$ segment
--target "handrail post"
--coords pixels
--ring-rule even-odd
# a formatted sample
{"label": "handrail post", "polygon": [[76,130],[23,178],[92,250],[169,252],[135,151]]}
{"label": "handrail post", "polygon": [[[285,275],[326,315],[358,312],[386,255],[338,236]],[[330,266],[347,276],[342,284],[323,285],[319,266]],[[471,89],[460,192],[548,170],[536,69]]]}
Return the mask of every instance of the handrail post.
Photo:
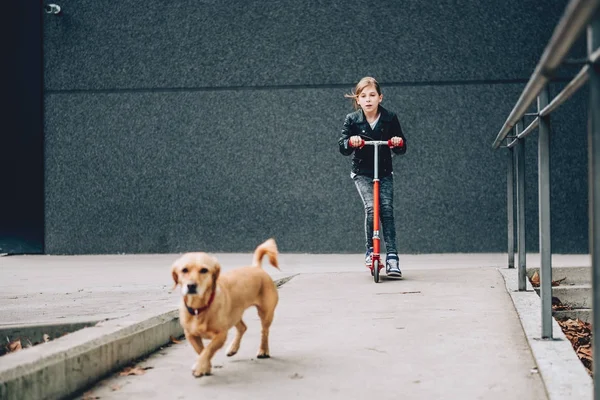
{"label": "handrail post", "polygon": [[[516,157],[516,182],[517,204],[516,208],[517,212],[517,239],[518,261],[518,291],[526,291],[526,262],[525,217],[525,139],[517,141],[515,153]],[[522,132],[524,128],[524,122],[522,118],[516,125],[516,130],[517,134]]]}
{"label": "handrail post", "polygon": [[[592,369],[594,376],[594,400],[600,400],[600,389],[597,384],[598,374],[600,370],[600,358],[598,350],[600,345],[600,237],[600,111],[600,65],[590,65],[589,74],[589,91],[590,95],[589,108],[588,142],[589,150],[589,197],[590,220],[589,243],[592,266],[592,350],[594,354],[592,365]],[[598,8],[588,27],[587,33],[588,55],[592,54],[596,49],[600,48],[600,10]]]}
{"label": "handrail post", "polygon": [[[539,247],[541,260],[540,289],[542,320],[542,339],[552,339],[552,296],[551,241],[550,206],[550,116],[540,117],[539,129],[538,154],[539,220]],[[537,100],[538,106],[538,112],[544,108],[549,102],[549,91],[546,85],[540,92]]]}
{"label": "handrail post", "polygon": [[508,238],[508,269],[515,268],[515,252],[514,250],[515,246],[514,223],[514,152],[512,146],[508,150],[507,186],[507,210],[508,226],[507,230]]}

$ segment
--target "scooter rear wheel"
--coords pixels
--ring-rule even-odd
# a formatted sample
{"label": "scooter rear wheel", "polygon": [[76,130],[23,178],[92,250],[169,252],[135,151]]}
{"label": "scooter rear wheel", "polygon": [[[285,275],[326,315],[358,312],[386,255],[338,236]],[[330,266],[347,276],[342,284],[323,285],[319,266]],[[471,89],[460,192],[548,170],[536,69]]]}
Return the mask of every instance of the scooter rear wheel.
{"label": "scooter rear wheel", "polygon": [[373,278],[375,283],[378,283],[379,281],[379,260],[374,260],[373,265]]}

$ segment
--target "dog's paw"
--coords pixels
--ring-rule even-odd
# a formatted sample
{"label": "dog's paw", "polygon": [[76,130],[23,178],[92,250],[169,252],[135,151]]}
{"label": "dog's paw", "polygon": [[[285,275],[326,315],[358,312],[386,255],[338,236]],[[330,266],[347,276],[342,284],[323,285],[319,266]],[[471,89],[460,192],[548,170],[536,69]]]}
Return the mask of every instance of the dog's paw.
{"label": "dog's paw", "polygon": [[193,371],[193,376],[197,378],[199,377],[208,376],[212,375],[211,372],[201,372]]}
{"label": "dog's paw", "polygon": [[259,351],[258,355],[257,353],[257,358],[262,359],[270,358],[270,355],[269,354],[265,352]]}
{"label": "dog's paw", "polygon": [[227,356],[230,357],[234,355],[239,351],[240,345],[239,340],[234,340],[230,345],[227,350]]}
{"label": "dog's paw", "polygon": [[194,371],[195,371],[195,370],[197,366],[197,362],[196,362],[191,366],[191,370]]}
{"label": "dog's paw", "polygon": [[193,375],[196,377],[208,376],[211,375],[211,365],[212,364],[208,363],[197,362],[193,371]]}

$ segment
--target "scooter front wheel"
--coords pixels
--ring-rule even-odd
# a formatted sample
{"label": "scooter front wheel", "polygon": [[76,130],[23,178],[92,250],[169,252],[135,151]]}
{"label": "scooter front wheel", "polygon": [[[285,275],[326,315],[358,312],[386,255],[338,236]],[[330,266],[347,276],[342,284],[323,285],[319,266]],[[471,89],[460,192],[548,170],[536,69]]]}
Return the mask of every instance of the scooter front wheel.
{"label": "scooter front wheel", "polygon": [[378,283],[379,281],[379,270],[380,272],[379,263],[381,261],[377,260],[374,260],[373,265],[373,278],[375,283]]}

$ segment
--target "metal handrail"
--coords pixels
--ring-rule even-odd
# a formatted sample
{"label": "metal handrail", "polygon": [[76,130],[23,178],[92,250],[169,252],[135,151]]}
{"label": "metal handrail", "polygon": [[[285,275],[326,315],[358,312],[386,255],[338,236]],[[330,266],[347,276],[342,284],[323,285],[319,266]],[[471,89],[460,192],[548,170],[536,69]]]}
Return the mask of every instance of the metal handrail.
{"label": "metal handrail", "polygon": [[564,58],[591,18],[596,8],[600,4],[600,0],[574,0],[569,3],[563,16],[557,26],[540,60],[521,95],[497,136],[492,146],[498,148],[509,132],[524,115],[530,106],[547,83]]}
{"label": "metal handrail", "polygon": [[540,121],[539,117],[536,117],[522,132],[518,133],[517,132],[516,138],[507,145],[508,148],[511,148],[518,144],[520,139],[522,139],[531,133],[535,129],[539,126],[539,121]]}
{"label": "metal handrail", "polygon": [[[588,122],[589,185],[590,223],[589,238],[592,263],[592,348],[595,354],[600,354],[596,349],[600,349],[600,0],[572,0],[567,7],[530,79],[491,147],[497,149],[504,140],[510,138],[505,147],[509,150],[507,188],[508,246],[508,268],[515,268],[514,245],[514,215],[517,220],[517,238],[519,258],[518,269],[519,291],[526,291],[525,228],[525,203],[524,152],[525,138],[538,127],[538,178],[540,270],[541,276],[540,288],[541,310],[541,339],[552,339],[552,264],[550,210],[550,115],[589,81],[590,95]],[[582,62],[583,66],[571,81],[550,102],[548,82],[586,26],[587,28],[587,57]],[[594,400],[600,400],[600,380],[600,373],[594,373]],[[600,356],[593,356],[592,368],[593,372],[600,371]],[[537,112],[532,114],[526,111],[537,97]],[[533,114],[536,118],[523,130],[524,118]],[[517,212],[513,212],[515,191]],[[515,133],[508,138],[508,133],[514,128]]]}
{"label": "metal handrail", "polygon": [[598,48],[591,54],[589,58],[591,62],[592,63],[594,64],[600,61],[600,48]]}
{"label": "metal handrail", "polygon": [[567,100],[588,81],[589,77],[588,73],[589,67],[587,63],[580,71],[569,83],[546,107],[541,110],[539,114],[541,117],[545,117],[561,105]]}
{"label": "metal handrail", "polygon": [[522,132],[517,135],[517,139],[521,139],[525,137],[530,134],[533,130],[539,126],[540,118],[536,117]]}

